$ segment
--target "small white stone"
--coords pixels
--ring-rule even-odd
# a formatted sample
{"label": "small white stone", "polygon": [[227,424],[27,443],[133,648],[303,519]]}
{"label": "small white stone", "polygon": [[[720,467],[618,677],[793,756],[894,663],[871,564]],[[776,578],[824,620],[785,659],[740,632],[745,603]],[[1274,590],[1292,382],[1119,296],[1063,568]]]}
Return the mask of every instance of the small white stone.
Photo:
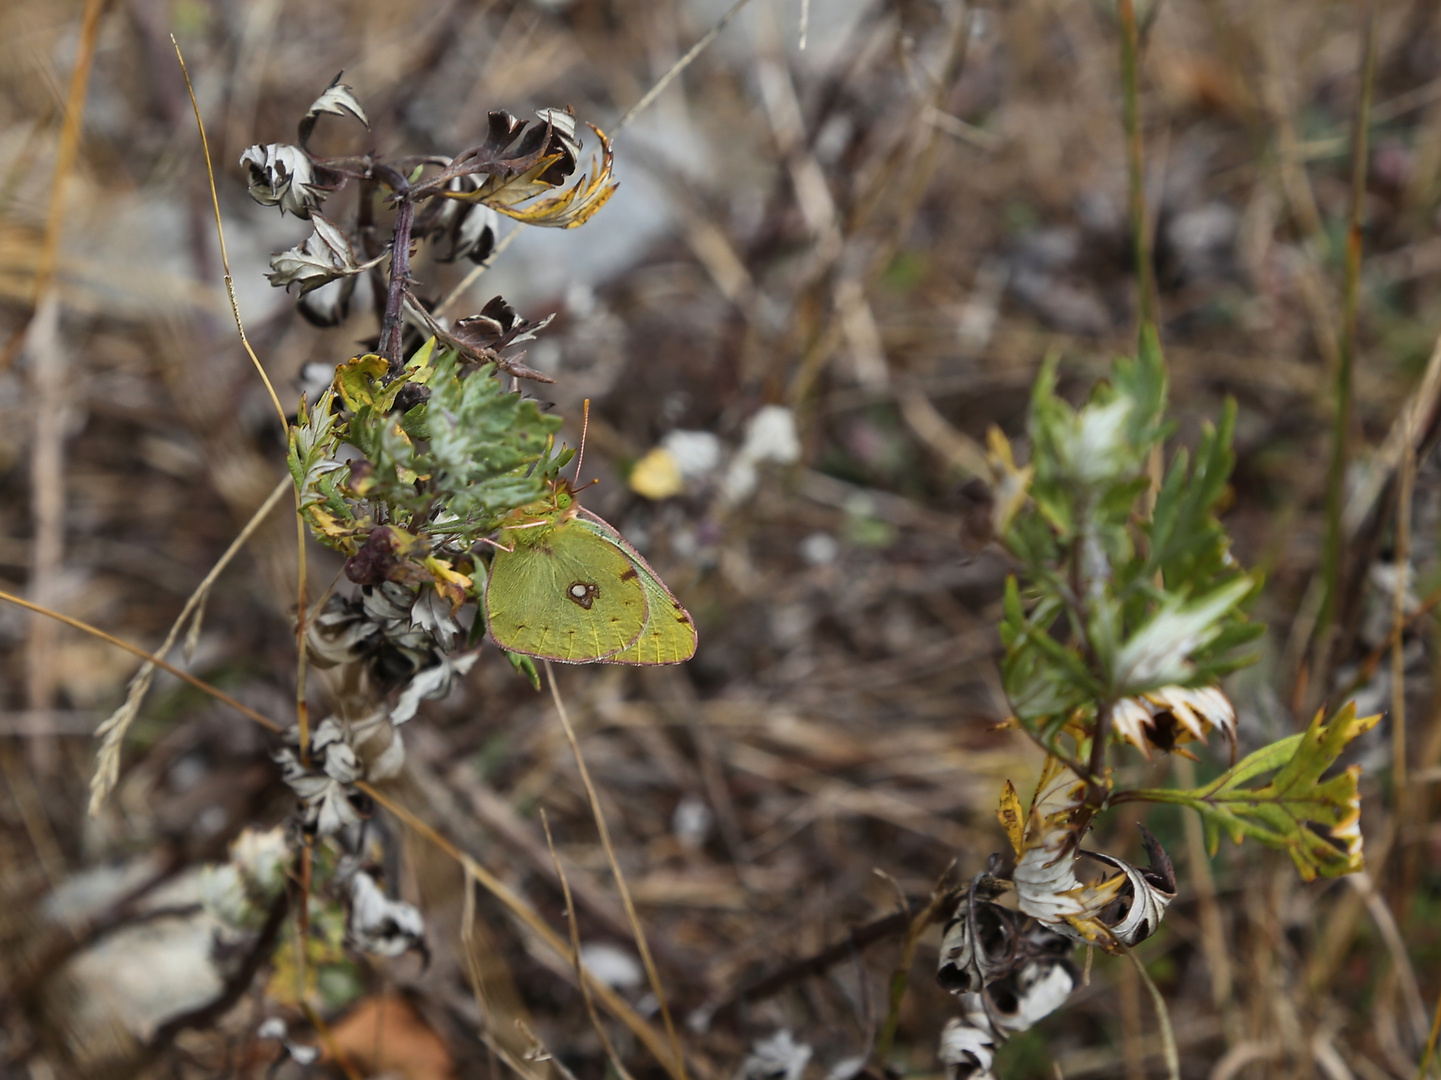
{"label": "small white stone", "polygon": [[807,563],[814,566],[822,566],[834,563],[839,556],[841,548],[839,540],[834,536],[825,532],[816,532],[808,535],[800,543],[798,548],[801,558]]}
{"label": "small white stone", "polygon": [[637,988],[643,984],[643,972],[639,963],[630,952],[620,947],[606,942],[582,943],[581,952],[581,961],[595,978],[613,989],[630,990]]}

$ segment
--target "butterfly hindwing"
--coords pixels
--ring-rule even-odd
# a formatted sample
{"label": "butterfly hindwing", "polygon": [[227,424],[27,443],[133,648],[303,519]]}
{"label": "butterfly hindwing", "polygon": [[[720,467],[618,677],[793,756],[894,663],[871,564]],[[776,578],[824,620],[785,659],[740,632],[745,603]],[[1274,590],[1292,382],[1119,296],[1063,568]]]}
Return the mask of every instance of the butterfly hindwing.
{"label": "butterfly hindwing", "polygon": [[511,528],[502,532],[514,545],[512,550],[497,550],[491,562],[486,589],[486,608],[491,635],[499,646],[507,651],[559,662],[578,663],[607,660],[638,642],[647,622],[647,591],[625,553],[568,517],[556,523],[542,522],[534,529]]}
{"label": "butterfly hindwing", "polygon": [[692,618],[646,561],[620,533],[598,516],[580,507],[573,524],[610,546],[625,558],[644,590],[647,601],[647,618],[642,631],[634,642],[614,653],[600,659],[604,662],[643,665],[658,665],[679,663],[690,659],[696,651],[697,635]]}

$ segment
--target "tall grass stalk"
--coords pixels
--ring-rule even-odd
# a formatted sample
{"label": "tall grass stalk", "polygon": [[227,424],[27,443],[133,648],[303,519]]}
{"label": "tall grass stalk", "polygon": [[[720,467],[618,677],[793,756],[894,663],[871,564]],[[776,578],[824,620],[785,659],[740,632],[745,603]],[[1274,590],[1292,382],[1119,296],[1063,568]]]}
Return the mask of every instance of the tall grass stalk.
{"label": "tall grass stalk", "polygon": [[1353,381],[1362,249],[1362,221],[1364,212],[1369,154],[1368,145],[1369,115],[1373,97],[1377,54],[1374,5],[1368,3],[1363,37],[1360,90],[1353,131],[1351,207],[1346,241],[1341,324],[1335,380],[1332,437],[1325,506],[1326,531],[1323,555],[1324,594],[1316,635],[1320,668],[1326,665],[1332,626],[1337,614],[1344,559],[1343,515],[1353,400]]}

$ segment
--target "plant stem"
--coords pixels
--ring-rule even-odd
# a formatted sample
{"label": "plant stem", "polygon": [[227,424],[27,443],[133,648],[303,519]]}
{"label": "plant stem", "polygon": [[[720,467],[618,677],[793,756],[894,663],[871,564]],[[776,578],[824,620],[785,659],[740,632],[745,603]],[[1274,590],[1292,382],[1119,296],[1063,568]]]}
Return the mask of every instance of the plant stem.
{"label": "plant stem", "polygon": [[1105,762],[1107,745],[1112,724],[1113,702],[1104,702],[1098,710],[1096,723],[1088,766],[1090,790],[1087,799],[1088,803],[1093,803],[1098,807],[1104,802],[1108,793],[1105,782]]}
{"label": "plant stem", "polygon": [[911,920],[897,965],[891,979],[888,1014],[876,1043],[874,1061],[881,1070],[885,1070],[891,1054],[898,1025],[900,1011],[919,940],[924,931],[944,913],[953,901],[951,892],[938,883],[926,907]]}
{"label": "plant stem", "polygon": [[1151,263],[1149,227],[1146,206],[1143,149],[1140,125],[1138,80],[1139,54],[1138,32],[1133,0],[1118,0],[1118,14],[1121,30],[1121,64],[1124,124],[1126,128],[1129,181],[1129,214],[1138,291],[1139,326],[1155,325],[1155,289]]}
{"label": "plant stem", "polygon": [[402,312],[405,289],[409,281],[409,269],[411,234],[414,217],[414,205],[407,196],[409,183],[397,174],[385,178],[395,189],[399,204],[393,231],[392,258],[386,305],[382,325],[380,352],[389,362],[392,375],[398,372],[403,362],[401,351],[403,324]]}
{"label": "plant stem", "polygon": [[1376,63],[1375,7],[1368,3],[1364,35],[1360,95],[1354,122],[1353,136],[1351,205],[1345,252],[1345,268],[1331,450],[1326,493],[1326,533],[1323,560],[1325,591],[1316,637],[1322,664],[1338,609],[1344,555],[1343,516],[1352,406],[1352,374],[1355,354],[1362,242],[1362,220],[1364,211],[1368,157],[1368,130]]}
{"label": "plant stem", "polygon": [[1425,1080],[1427,1073],[1438,1042],[1438,1035],[1441,1035],[1441,996],[1439,995],[1426,1046],[1417,1071],[1417,1080]]}
{"label": "plant stem", "polygon": [[1152,998],[1160,1028],[1160,1035],[1168,1077],[1172,1080],[1180,1080],[1180,1065],[1178,1052],[1168,1010],[1164,998],[1139,959],[1133,950],[1125,949],[1126,954]]}

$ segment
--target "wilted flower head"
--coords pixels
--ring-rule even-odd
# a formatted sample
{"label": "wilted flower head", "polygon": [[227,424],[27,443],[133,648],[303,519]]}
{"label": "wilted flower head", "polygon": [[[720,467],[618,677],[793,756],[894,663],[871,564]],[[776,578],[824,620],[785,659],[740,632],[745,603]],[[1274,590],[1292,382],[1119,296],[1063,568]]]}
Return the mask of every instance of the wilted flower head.
{"label": "wilted flower head", "polygon": [[249,170],[249,192],[252,198],[263,206],[279,205],[281,210],[307,220],[312,211],[320,206],[324,197],[316,185],[315,168],[306,152],[298,147],[286,144],[270,144],[265,146],[253,145],[241,155],[240,163]]}
{"label": "wilted flower head", "polygon": [[[1178,744],[1193,741],[1205,742],[1210,730],[1221,730],[1234,748],[1236,740],[1236,716],[1234,706],[1218,687],[1187,688],[1173,685],[1122,700],[1113,707],[1112,724],[1114,732],[1137,747],[1149,760],[1153,746],[1167,753],[1177,749]],[[1184,755],[1191,756],[1185,750],[1177,750]]]}

